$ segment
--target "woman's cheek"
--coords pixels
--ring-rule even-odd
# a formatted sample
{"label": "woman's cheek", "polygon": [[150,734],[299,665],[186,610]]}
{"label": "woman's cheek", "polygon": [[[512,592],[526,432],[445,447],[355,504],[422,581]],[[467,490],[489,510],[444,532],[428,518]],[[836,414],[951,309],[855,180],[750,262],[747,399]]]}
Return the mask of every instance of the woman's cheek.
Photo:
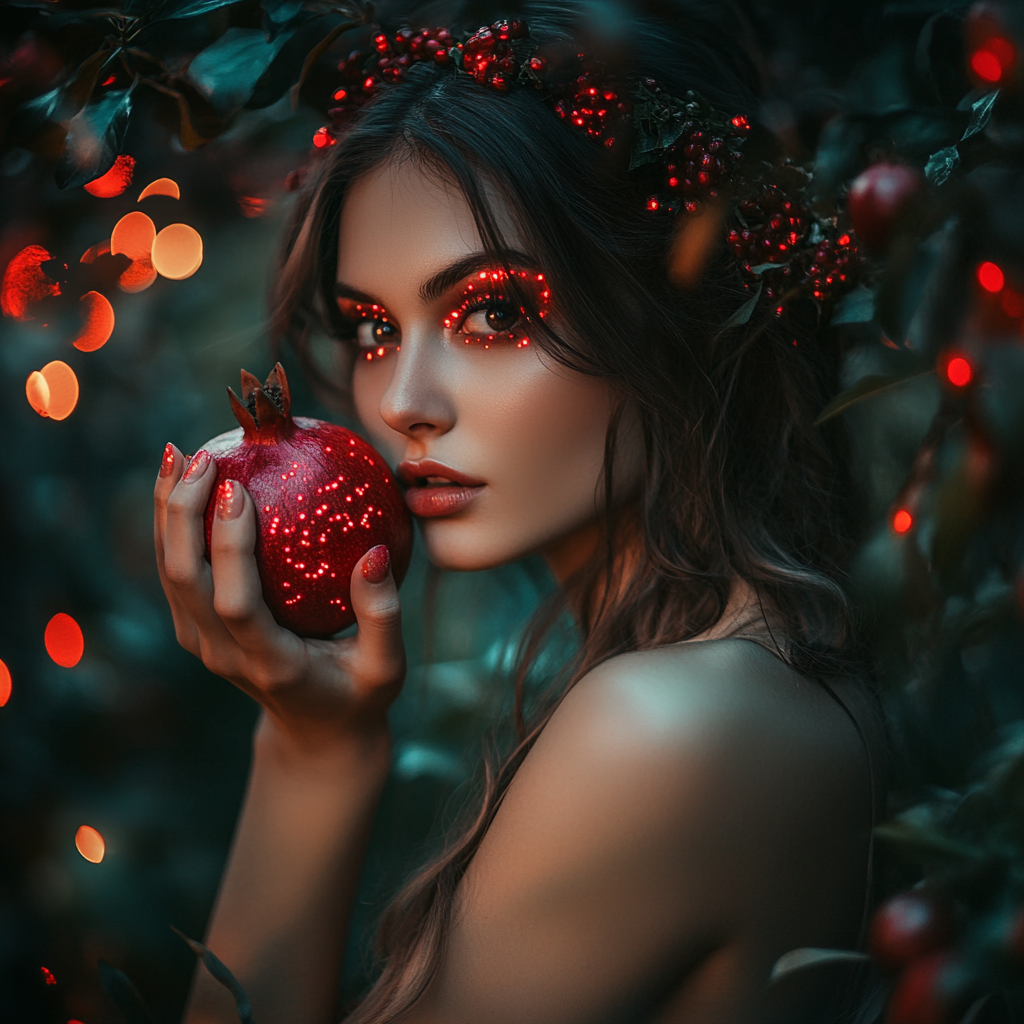
{"label": "woman's cheek", "polygon": [[392,360],[385,357],[367,362],[357,358],[352,377],[352,390],[356,414],[371,443],[385,456],[392,468],[405,456],[405,437],[389,427],[382,417],[380,411],[382,399],[390,383],[392,375]]}

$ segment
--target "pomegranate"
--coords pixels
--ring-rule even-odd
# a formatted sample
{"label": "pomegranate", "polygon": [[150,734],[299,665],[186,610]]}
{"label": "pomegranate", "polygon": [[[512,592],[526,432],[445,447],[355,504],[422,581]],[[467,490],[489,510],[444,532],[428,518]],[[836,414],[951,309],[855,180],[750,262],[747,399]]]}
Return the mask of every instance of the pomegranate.
{"label": "pomegranate", "polygon": [[944,907],[932,896],[919,892],[907,892],[891,898],[876,911],[872,921],[869,937],[870,952],[883,971],[894,973],[916,960],[943,947],[952,937],[951,923]]}
{"label": "pomegranate", "polygon": [[848,209],[853,230],[869,249],[880,252],[886,248],[896,222],[911,200],[922,189],[923,179],[919,172],[913,168],[901,164],[879,163],[867,169],[855,179],[850,188],[848,198]]}
{"label": "pomegranate", "polygon": [[[278,623],[304,637],[327,638],[356,621],[350,601],[350,575],[357,561],[373,546],[387,544],[396,581],[400,583],[409,565],[412,543],[411,515],[383,458],[367,443],[345,428],[320,420],[290,416],[290,393],[284,369],[278,363],[262,388],[254,375],[241,371],[242,400],[228,389],[232,410],[241,427],[219,436],[204,446],[216,463],[217,482],[233,478],[246,487],[255,504],[258,526],[256,558],[265,600]],[[204,515],[208,555],[217,490],[215,486]]]}

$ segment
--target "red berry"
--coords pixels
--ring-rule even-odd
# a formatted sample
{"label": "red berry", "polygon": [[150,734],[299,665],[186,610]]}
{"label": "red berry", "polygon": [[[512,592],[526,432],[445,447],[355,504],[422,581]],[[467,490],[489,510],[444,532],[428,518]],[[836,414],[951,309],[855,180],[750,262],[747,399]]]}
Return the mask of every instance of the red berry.
{"label": "red berry", "polygon": [[[279,363],[262,388],[254,376],[242,372],[243,402],[229,390],[233,412],[242,428],[220,436],[204,446],[216,462],[218,482],[232,478],[247,488],[255,506],[258,528],[256,559],[265,599],[277,622],[300,635],[327,638],[355,621],[350,598],[350,572],[366,551],[379,544],[387,544],[396,581],[401,581],[409,564],[412,543],[411,516],[384,460],[371,446],[346,429],[323,421],[290,416],[290,389]],[[214,489],[204,516],[208,551],[219,488]]]}
{"label": "red berry", "polygon": [[916,961],[901,975],[893,991],[886,1014],[886,1024],[952,1024],[963,1010],[967,988],[967,976],[955,954],[945,950]]}
{"label": "red berry", "polygon": [[909,892],[892,897],[876,911],[872,921],[869,937],[870,952],[883,971],[896,973],[910,963],[946,945],[952,934],[951,923],[945,909],[931,896],[918,892]]}
{"label": "red berry", "polygon": [[918,170],[899,164],[880,163],[868,168],[853,183],[849,191],[848,208],[854,231],[871,250],[880,251],[885,249],[897,220],[910,201],[922,188],[923,180]]}

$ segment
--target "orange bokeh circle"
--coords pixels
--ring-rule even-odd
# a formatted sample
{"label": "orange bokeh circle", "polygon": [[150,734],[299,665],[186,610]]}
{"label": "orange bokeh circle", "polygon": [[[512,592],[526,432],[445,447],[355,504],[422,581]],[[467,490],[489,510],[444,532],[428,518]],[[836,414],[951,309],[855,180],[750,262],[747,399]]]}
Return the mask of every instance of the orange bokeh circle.
{"label": "orange bokeh circle", "polygon": [[62,361],[56,360],[47,364],[39,371],[32,371],[26,382],[26,396],[30,405],[39,415],[60,421],[68,417],[77,405],[79,394],[79,384],[73,369]]}
{"label": "orange bokeh circle", "polygon": [[132,211],[121,218],[115,225],[111,235],[110,244],[110,254],[123,253],[134,261],[149,257],[156,234],[156,229],[152,219],[140,211]]}
{"label": "orange bokeh circle", "polygon": [[74,347],[84,352],[91,352],[100,348],[109,340],[115,325],[114,311],[108,299],[97,291],[89,291],[79,298],[82,329],[72,343]]}
{"label": "orange bokeh circle", "polygon": [[12,688],[12,677],[9,669],[4,662],[0,659],[0,707],[5,706],[11,696]]}
{"label": "orange bokeh circle", "polygon": [[105,853],[105,842],[101,834],[96,829],[82,824],[76,832],[75,843],[78,852],[87,860],[93,863],[99,863],[103,860]]}
{"label": "orange bokeh circle", "polygon": [[182,280],[194,274],[202,263],[203,255],[202,238],[195,229],[185,223],[176,223],[167,226],[159,232],[152,244],[152,263],[160,275],[173,280]]}
{"label": "orange bokeh circle", "polygon": [[176,182],[172,179],[164,177],[155,180],[145,187],[140,194],[137,201],[140,201],[153,195],[161,195],[170,197],[176,199],[180,199],[180,189]]}

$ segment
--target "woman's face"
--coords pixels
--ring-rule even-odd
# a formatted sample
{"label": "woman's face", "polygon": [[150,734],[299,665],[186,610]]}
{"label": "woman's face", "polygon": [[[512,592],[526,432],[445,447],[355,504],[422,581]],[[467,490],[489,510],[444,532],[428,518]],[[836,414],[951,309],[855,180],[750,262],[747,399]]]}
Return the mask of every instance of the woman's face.
{"label": "woman's face", "polygon": [[[357,413],[374,444],[386,455],[407,487],[407,502],[420,519],[430,559],[443,569],[470,570],[492,567],[537,551],[546,554],[559,576],[570,570],[596,523],[604,500],[600,488],[606,430],[615,400],[601,382],[561,367],[542,352],[518,306],[507,300],[501,272],[486,259],[469,205],[459,190],[410,159],[388,162],[354,183],[341,216],[337,290],[339,308],[358,340],[353,385]],[[548,296],[544,272],[526,253],[508,258],[523,285],[558,327],[557,296]],[[626,429],[616,457],[616,475],[624,490],[636,488],[643,463],[636,429]],[[523,250],[506,209],[492,199],[501,230],[513,250]]]}

